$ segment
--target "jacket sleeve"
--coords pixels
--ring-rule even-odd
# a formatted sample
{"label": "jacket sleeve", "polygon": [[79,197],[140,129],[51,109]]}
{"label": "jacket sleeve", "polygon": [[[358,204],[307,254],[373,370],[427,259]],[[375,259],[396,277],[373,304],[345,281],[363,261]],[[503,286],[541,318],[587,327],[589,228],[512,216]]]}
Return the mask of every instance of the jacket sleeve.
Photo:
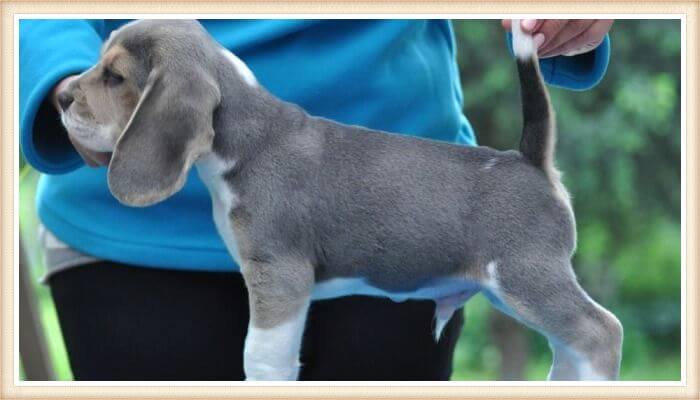
{"label": "jacket sleeve", "polygon": [[104,20],[19,20],[19,75],[20,145],[26,161],[41,172],[52,174],[67,173],[83,165],[83,161],[68,140],[67,134],[60,122],[59,114],[50,103],[50,92],[66,76],[80,73],[93,65],[98,58],[105,32]]}
{"label": "jacket sleeve", "polygon": [[[586,53],[574,56],[559,56],[540,60],[540,66],[545,81],[551,85],[573,90],[586,90],[591,88],[598,84],[602,79],[606,72],[610,56],[610,42],[609,35],[606,35],[603,41],[596,49]],[[512,55],[512,35],[510,32],[506,35],[508,47]]]}

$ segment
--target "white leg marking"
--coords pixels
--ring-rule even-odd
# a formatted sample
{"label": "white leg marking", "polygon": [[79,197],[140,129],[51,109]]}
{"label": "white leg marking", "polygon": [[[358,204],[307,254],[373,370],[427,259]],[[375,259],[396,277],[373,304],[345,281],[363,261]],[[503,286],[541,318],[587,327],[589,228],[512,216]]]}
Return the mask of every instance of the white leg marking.
{"label": "white leg marking", "polygon": [[591,363],[584,355],[568,346],[564,345],[560,341],[550,339],[550,346],[557,359],[554,360],[548,376],[548,380],[552,380],[552,376],[556,367],[558,376],[572,377],[570,380],[578,380],[595,381],[608,380],[603,376],[595,371]]}
{"label": "white leg marking", "polygon": [[256,327],[251,323],[249,326],[244,349],[244,369],[247,380],[254,381],[293,380],[297,379],[300,366],[299,355],[308,307],[308,301],[306,306],[296,315],[289,320],[275,327],[264,329]]}
{"label": "white leg marking", "polygon": [[606,378],[599,374],[594,371],[592,366],[590,362],[589,362],[582,357],[578,364],[577,363],[578,377],[579,380],[592,381],[598,381],[607,380]]}
{"label": "white leg marking", "polygon": [[535,53],[536,50],[533,38],[532,36],[523,32],[521,26],[521,20],[517,19],[513,19],[511,22],[511,27],[513,43],[513,51],[516,57],[522,60],[530,59]]}
{"label": "white leg marking", "polygon": [[257,80],[252,72],[244,62],[234,54],[226,49],[222,49],[222,53],[234,66],[238,72],[247,84],[251,86],[257,86],[258,84]]}

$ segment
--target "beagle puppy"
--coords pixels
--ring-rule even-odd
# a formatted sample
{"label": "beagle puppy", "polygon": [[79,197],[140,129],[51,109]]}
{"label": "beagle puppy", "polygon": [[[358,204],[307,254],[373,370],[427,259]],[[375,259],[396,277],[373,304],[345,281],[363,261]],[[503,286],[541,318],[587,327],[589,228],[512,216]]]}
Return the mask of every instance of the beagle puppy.
{"label": "beagle puppy", "polygon": [[162,201],[181,189],[193,164],[211,193],[214,221],[233,258],[239,263],[249,292],[251,316],[244,354],[245,373],[248,380],[295,380],[299,371],[298,355],[310,301],[356,294],[387,297],[394,300],[429,299],[436,302],[435,340],[452,314],[476,293],[483,293],[495,307],[548,337],[553,353],[550,380],[605,380],[617,378],[621,359],[622,326],[615,316],[592,300],[578,284],[570,262],[576,243],[574,214],[554,163],[555,120],[540,72],[532,37],[521,32],[518,21],[513,22],[514,48],[520,78],[524,120],[520,151],[498,151],[484,147],[466,147],[350,126],[312,116],[266,92],[240,58],[220,46],[196,21],[147,20],[130,23],[112,34],[102,48],[101,59],[59,94],[64,126],[88,149],[113,152],[108,172],[108,184],[113,195],[125,205],[143,207]]}

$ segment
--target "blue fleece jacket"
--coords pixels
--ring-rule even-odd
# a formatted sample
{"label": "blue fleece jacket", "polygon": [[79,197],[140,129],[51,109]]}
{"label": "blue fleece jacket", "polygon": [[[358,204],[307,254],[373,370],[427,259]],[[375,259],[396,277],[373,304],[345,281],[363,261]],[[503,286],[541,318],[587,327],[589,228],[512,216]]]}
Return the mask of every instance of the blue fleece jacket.
{"label": "blue fleece jacket", "polygon": [[[280,98],[297,104],[313,115],[372,128],[470,145],[475,145],[474,133],[462,112],[462,94],[455,57],[455,43],[450,22],[441,20],[202,20],[203,24],[213,37],[247,63],[261,84]],[[21,20],[19,28],[20,102],[20,138],[22,151],[27,161],[42,173],[36,200],[40,219],[57,237],[78,250],[96,257],[124,263],[149,267],[217,271],[230,271],[238,268],[228,254],[214,227],[208,193],[194,170],[182,191],[162,203],[143,209],[121,206],[110,194],[107,187],[106,168],[88,169],[69,143],[56,113],[47,101],[51,89],[65,76],[82,72],[97,61],[102,40],[127,20]],[[592,53],[575,57],[559,57],[542,61],[542,70],[548,83],[573,89],[586,89],[596,84],[604,74],[609,56],[608,38]]]}

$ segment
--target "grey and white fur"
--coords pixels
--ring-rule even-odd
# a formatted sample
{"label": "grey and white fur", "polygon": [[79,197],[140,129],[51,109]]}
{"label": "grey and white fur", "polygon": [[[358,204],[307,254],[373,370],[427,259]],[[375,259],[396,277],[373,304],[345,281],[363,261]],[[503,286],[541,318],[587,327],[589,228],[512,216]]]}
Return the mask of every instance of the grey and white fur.
{"label": "grey and white fur", "polygon": [[262,87],[242,61],[216,43],[196,21],[149,20],[131,23],[114,33],[104,45],[101,61],[70,84],[60,96],[65,126],[80,132],[81,145],[101,151],[114,150],[108,173],[110,191],[124,204],[145,207],[170,197],[182,187],[190,167],[194,164],[211,193],[215,223],[232,256],[239,262],[249,293],[251,318],[243,359],[248,380],[296,380],[299,348],[310,301],[355,294],[387,297],[394,300],[429,299],[436,301],[436,341],[450,316],[476,293],[483,293],[496,308],[546,336],[554,353],[549,379],[562,380],[616,379],[621,359],[622,327],[616,317],[592,300],[578,283],[570,262],[576,245],[575,223],[571,205],[554,164],[555,120],[540,72],[532,38],[521,31],[519,21],[513,21],[514,47],[521,84],[524,122],[520,151],[499,151],[484,147],[466,147],[346,125],[309,115],[300,108],[276,98]]}

